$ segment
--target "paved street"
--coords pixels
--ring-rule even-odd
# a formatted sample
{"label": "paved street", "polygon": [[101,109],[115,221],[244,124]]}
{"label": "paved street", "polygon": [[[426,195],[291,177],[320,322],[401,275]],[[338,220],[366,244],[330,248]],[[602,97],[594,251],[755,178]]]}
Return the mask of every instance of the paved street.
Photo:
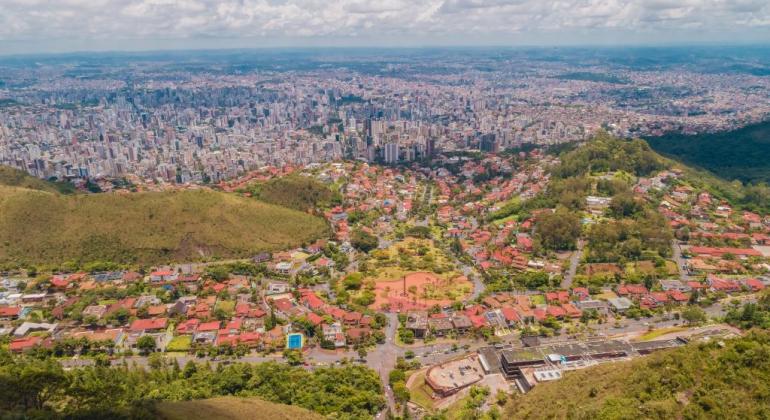
{"label": "paved street", "polygon": [[561,286],[562,290],[569,290],[575,277],[578,265],[583,254],[583,250],[584,244],[583,240],[578,240],[577,244],[577,248],[570,257],[570,265],[568,271],[562,281]]}

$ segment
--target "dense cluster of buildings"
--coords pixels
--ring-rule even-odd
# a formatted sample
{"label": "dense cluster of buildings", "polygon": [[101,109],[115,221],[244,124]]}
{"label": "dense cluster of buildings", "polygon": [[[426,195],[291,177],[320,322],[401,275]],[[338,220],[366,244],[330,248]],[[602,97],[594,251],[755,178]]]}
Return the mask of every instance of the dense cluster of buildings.
{"label": "dense cluster of buildings", "polygon": [[266,165],[285,166],[349,158],[393,163],[431,158],[439,151],[468,150],[495,152],[526,143],[549,144],[582,140],[601,127],[622,136],[653,135],[672,131],[697,132],[727,129],[764,118],[770,109],[767,103],[768,87],[765,78],[748,75],[727,78],[683,68],[653,73],[597,66],[591,74],[614,73],[613,78],[587,78],[567,63],[489,61],[490,72],[476,72],[472,60],[454,63],[453,72],[434,73],[423,66],[406,69],[402,75],[375,75],[342,66],[330,69],[282,72],[260,71],[222,75],[214,69],[181,72],[158,65],[127,69],[103,66],[104,73],[83,77],[65,66],[49,65],[25,68],[7,67],[0,95],[0,163],[18,167],[42,178],[129,178],[132,182],[205,183],[230,179]]}

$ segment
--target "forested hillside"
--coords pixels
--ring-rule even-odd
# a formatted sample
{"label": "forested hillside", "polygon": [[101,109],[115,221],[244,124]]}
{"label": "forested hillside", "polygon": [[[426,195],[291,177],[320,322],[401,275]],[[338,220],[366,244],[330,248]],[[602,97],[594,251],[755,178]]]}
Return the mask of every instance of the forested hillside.
{"label": "forested hillside", "polygon": [[769,121],[731,131],[693,135],[670,134],[659,137],[648,138],[649,143],[656,151],[690,165],[708,170],[725,179],[752,183],[765,182],[770,182],[770,125]]}
{"label": "forested hillside", "polygon": [[[347,366],[331,368],[319,368],[312,371],[273,362],[256,364],[238,363],[213,369],[206,363],[189,362],[181,367],[160,357],[150,357],[149,370],[129,366],[111,368],[103,366],[104,359],[97,359],[97,366],[68,370],[64,370],[56,359],[12,358],[6,353],[0,353],[0,415],[22,418],[180,418],[178,412],[195,413],[189,410],[198,406],[200,416],[183,417],[188,419],[205,418],[206,413],[212,414],[218,411],[235,415],[229,418],[254,419],[251,413],[225,403],[234,399],[204,400],[222,396],[258,397],[250,404],[253,408],[282,409],[276,403],[296,406],[336,419],[370,418],[384,407],[383,391],[377,373],[363,366]],[[196,402],[168,404],[164,402],[202,400]],[[287,410],[292,413],[302,413],[304,410]]]}
{"label": "forested hillside", "polygon": [[265,182],[249,184],[242,192],[249,192],[253,197],[265,202],[303,211],[307,211],[319,207],[326,207],[341,200],[339,194],[333,191],[323,184],[313,178],[297,175],[288,176],[275,178]]}
{"label": "forested hillside", "polygon": [[537,385],[530,393],[513,398],[506,410],[507,418],[538,419],[638,419],[642,418],[671,419],[681,418],[750,419],[770,417],[770,335],[765,331],[751,333],[744,338],[706,343],[694,343],[675,350],[666,351],[628,362],[603,364],[597,367],[567,373],[561,381]]}

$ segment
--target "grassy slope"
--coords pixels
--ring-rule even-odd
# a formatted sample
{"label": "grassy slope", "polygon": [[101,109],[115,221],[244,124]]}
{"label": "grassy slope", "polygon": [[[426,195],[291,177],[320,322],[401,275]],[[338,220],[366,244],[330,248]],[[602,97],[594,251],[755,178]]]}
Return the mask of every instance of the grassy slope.
{"label": "grassy slope", "polygon": [[691,344],[682,348],[658,353],[629,362],[610,363],[593,368],[567,373],[561,381],[536,386],[529,394],[515,398],[506,408],[506,414],[511,418],[631,419],[642,418],[766,418],[770,415],[770,336],[765,332],[739,339],[726,341],[722,348],[716,342],[708,344]]}
{"label": "grassy slope", "polygon": [[279,249],[300,244],[325,234],[327,227],[323,220],[300,212],[222,193],[207,191],[193,191],[161,193],[74,195],[67,196],[25,189],[0,186],[0,261],[39,264],[56,264],[72,260],[84,262],[98,261],[155,263],[170,260],[194,260],[209,256],[224,257],[244,257],[258,251]]}
{"label": "grassy slope", "polygon": [[12,186],[56,193],[70,193],[74,192],[74,188],[71,184],[65,183],[55,183],[46,181],[32,176],[23,171],[0,164],[0,185]]}
{"label": "grassy slope", "polygon": [[677,134],[672,134],[646,140],[656,151],[679,160],[689,165],[706,169],[728,180],[738,179],[744,182],[770,182],[770,161],[767,157],[770,153],[770,122],[763,122],[731,131],[690,136]]}
{"label": "grassy slope", "polygon": [[236,420],[244,419],[257,420],[303,420],[324,419],[320,415],[299,407],[272,403],[256,398],[219,397],[210,399],[176,402],[160,402],[156,406],[160,418],[166,420],[231,419]]}

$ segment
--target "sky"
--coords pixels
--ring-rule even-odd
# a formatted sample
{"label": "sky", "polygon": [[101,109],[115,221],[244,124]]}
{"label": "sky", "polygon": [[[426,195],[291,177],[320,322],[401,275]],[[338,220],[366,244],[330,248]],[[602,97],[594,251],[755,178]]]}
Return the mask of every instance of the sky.
{"label": "sky", "polygon": [[456,46],[607,45],[770,44],[770,0],[0,0],[0,55],[49,52],[232,48],[381,46],[386,47]]}

